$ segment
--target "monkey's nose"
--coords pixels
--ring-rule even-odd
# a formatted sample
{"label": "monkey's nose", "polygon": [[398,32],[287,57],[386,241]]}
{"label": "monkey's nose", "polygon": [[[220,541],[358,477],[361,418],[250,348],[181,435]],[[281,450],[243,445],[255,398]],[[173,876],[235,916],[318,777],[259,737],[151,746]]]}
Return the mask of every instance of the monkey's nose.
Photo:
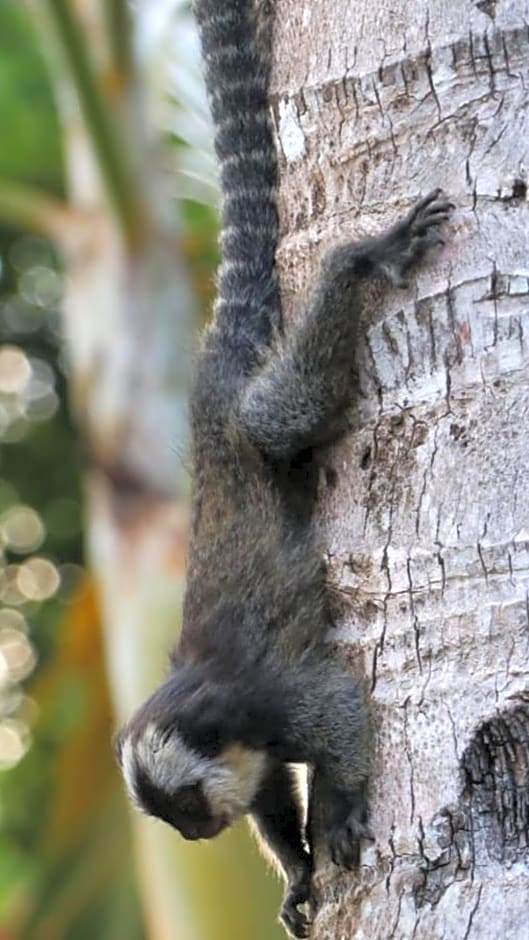
{"label": "monkey's nose", "polygon": [[219,816],[199,823],[191,822],[186,822],[185,826],[179,825],[178,827],[181,834],[186,840],[193,841],[200,839],[209,839],[213,838],[221,832],[226,826],[229,820],[224,816]]}
{"label": "monkey's nose", "polygon": [[196,825],[189,825],[184,828],[180,828],[181,835],[187,840],[192,841],[199,840],[197,839],[204,838]]}

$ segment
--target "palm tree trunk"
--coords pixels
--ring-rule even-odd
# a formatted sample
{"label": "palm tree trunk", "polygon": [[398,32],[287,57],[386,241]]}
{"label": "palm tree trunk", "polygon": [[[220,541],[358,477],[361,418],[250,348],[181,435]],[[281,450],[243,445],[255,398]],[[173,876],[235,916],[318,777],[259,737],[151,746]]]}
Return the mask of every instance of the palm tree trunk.
{"label": "palm tree trunk", "polygon": [[529,669],[527,665],[529,573],[529,405],[527,328],[529,265],[526,174],[529,157],[529,52],[526,2],[405,1],[397,5],[331,0],[301,4],[286,0],[280,6],[276,34],[276,121],[281,150],[282,288],[287,314],[292,316],[325,248],[337,241],[382,231],[428,190],[441,185],[457,206],[443,249],[423,265],[409,291],[391,290],[383,307],[367,312],[356,351],[350,350],[360,376],[347,437],[326,454],[321,520],[328,546],[328,580],[336,601],[336,642],[371,691],[376,736],[372,784],[372,820],[377,844],[365,848],[358,874],[339,874],[320,847],[316,881],[319,905],[312,937],[422,940],[521,939],[527,937],[529,795]]}

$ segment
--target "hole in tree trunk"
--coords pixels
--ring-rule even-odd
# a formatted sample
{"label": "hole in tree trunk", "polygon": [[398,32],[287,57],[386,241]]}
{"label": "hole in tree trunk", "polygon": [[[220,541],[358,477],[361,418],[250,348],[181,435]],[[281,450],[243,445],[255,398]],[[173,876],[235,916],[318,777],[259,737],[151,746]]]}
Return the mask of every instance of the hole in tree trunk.
{"label": "hole in tree trunk", "polygon": [[475,864],[493,859],[506,865],[527,859],[529,839],[529,707],[520,706],[512,710],[505,711],[482,726],[463,755],[462,764],[464,779],[462,803],[468,814]]}

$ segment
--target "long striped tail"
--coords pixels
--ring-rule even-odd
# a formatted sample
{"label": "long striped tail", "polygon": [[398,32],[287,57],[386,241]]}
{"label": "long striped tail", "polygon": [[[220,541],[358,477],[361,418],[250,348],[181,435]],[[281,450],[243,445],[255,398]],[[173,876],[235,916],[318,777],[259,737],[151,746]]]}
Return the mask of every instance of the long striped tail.
{"label": "long striped tail", "polygon": [[273,326],[279,322],[280,304],[275,267],[275,256],[278,237],[278,221],[276,201],[277,175],[277,158],[268,103],[268,92],[270,68],[269,23],[263,20],[265,5],[260,3],[258,16],[255,0],[195,0],[195,10],[201,37],[207,87],[215,129],[215,149],[220,163],[222,196],[221,233],[222,262],[218,276],[218,293],[215,309],[215,324],[225,337],[230,337],[250,350],[269,340]]}

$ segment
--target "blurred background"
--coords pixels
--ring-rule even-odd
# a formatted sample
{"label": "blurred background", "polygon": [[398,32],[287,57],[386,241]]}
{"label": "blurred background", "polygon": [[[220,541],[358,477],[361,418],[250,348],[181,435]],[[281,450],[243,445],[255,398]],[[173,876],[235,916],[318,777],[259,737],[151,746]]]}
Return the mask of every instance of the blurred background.
{"label": "blurred background", "polygon": [[243,824],[209,844],[189,845],[156,821],[140,819],[126,804],[112,752],[112,732],[163,676],[168,652],[178,633],[184,579],[189,486],[186,397],[196,334],[208,315],[216,260],[217,186],[197,40],[188,4],[172,0],[0,0],[0,940],[249,940],[277,940],[283,933],[274,925],[281,890],[260,858]]}

